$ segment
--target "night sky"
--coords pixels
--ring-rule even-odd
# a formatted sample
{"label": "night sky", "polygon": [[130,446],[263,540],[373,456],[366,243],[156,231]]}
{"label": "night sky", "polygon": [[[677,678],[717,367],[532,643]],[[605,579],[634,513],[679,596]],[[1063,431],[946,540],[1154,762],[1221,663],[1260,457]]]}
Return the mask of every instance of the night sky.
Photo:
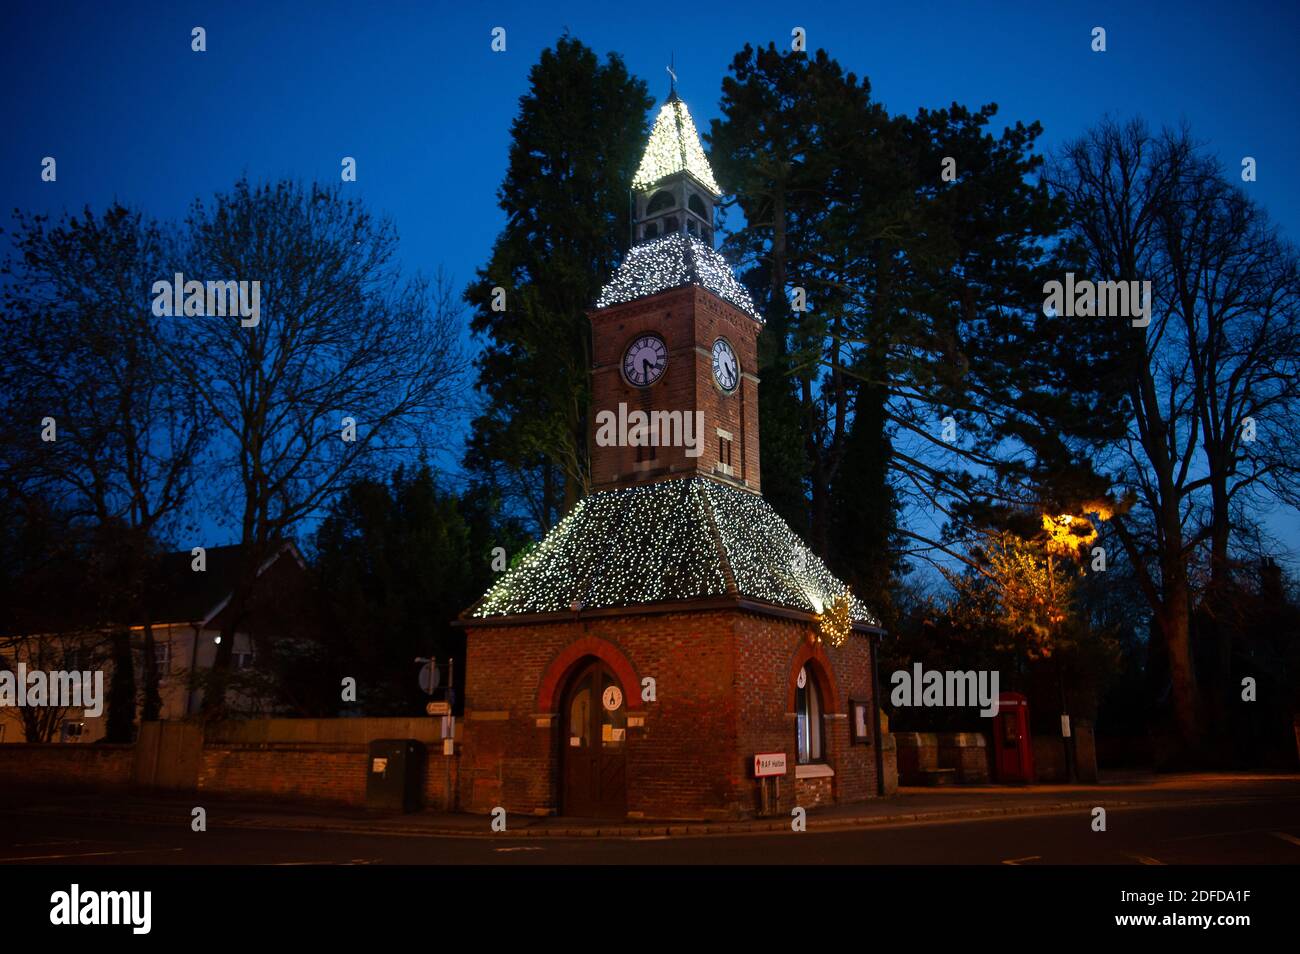
{"label": "night sky", "polygon": [[[1122,118],[1139,113],[1155,125],[1184,121],[1233,171],[1247,154],[1258,160],[1258,181],[1246,186],[1293,239],[1300,234],[1300,199],[1296,184],[1296,38],[1300,33],[1300,5],[1291,2],[1007,3],[665,4],[655,7],[597,3],[54,3],[6,4],[0,16],[0,70],[6,103],[0,149],[0,207],[44,212],[102,206],[115,199],[162,217],[181,216],[192,199],[228,187],[239,176],[338,180],[342,156],[356,157],[359,181],[350,186],[398,225],[406,267],[431,273],[442,265],[462,286],[485,260],[501,221],[495,196],[506,166],[509,128],[531,64],[566,30],[601,54],[616,50],[659,100],[668,92],[668,56],[675,56],[680,89],[703,131],[716,113],[721,81],[731,58],[746,43],[787,45],[794,25],[807,29],[809,49],[823,47],[847,69],[870,78],[875,97],[891,111],[996,102],[1003,122],[1039,120],[1047,149],[1079,134],[1107,112]],[[44,155],[58,159],[58,182],[39,180]],[[207,53],[190,52],[193,26],[207,28]],[[1107,29],[1107,53],[1089,50],[1094,26]],[[507,29],[507,52],[491,52],[491,30]],[[460,458],[459,439],[452,437],[447,462]]]}

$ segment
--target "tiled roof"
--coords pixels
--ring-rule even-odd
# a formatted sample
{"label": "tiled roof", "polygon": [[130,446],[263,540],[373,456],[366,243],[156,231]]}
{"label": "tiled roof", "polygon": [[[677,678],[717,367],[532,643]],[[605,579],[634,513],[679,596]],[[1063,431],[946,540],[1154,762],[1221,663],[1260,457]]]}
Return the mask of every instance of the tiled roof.
{"label": "tiled roof", "polygon": [[672,233],[655,240],[632,247],[610,281],[602,289],[596,305],[601,308],[646,297],[670,289],[692,285],[708,289],[758,321],[762,320],[747,289],[736,278],[729,264],[716,250],[693,236],[680,233]]}
{"label": "tiled roof", "polygon": [[820,615],[838,599],[847,599],[851,621],[876,626],[879,622],[822,563],[761,496],[705,477],[690,477],[598,492],[583,499],[515,568],[511,568],[465,616],[470,619],[553,613],[732,596]]}

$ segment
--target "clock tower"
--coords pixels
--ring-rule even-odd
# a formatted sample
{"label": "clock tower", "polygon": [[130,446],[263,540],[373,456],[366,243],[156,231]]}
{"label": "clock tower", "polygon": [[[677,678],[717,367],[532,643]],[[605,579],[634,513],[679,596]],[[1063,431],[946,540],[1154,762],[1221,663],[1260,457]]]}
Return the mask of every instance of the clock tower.
{"label": "clock tower", "polygon": [[644,155],[633,181],[632,248],[589,314],[593,336],[592,477],[595,490],[646,483],[674,477],[704,475],[753,492],[759,492],[757,338],[762,322],[748,293],[714,246],[714,208],[720,193],[686,104],[673,91],[659,111]]}
{"label": "clock tower", "polygon": [[674,91],[660,109],[633,184],[632,246],[590,310],[593,352],[590,448],[594,488],[534,545],[521,554],[459,621],[466,633],[464,716],[461,740],[450,745],[460,806],[471,811],[646,819],[747,817],[760,812],[856,801],[891,791],[891,759],[875,707],[878,621],[760,495],[757,342],[763,319],[714,244],[714,212],[720,193],[687,108]]}

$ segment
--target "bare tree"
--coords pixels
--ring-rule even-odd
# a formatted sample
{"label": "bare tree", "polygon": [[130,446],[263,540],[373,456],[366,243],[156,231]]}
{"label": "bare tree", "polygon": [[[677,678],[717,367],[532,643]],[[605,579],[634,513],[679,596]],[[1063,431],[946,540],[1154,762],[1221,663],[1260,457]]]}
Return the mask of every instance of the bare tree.
{"label": "bare tree", "polygon": [[260,186],[242,180],[230,191],[195,206],[189,219],[188,279],[246,282],[246,316],[163,317],[150,324],[158,341],[164,324],[177,328],[166,357],[216,422],[219,464],[213,473],[213,491],[225,497],[241,548],[240,564],[223,620],[214,673],[204,697],[204,712],[212,716],[223,710],[234,635],[252,604],[262,566],[303,519],[318,513],[345,484],[367,468],[390,463],[394,456],[445,443],[447,413],[457,405],[463,368],[457,307],[448,280],[404,279],[394,260],[398,240],[391,222],[376,219],[340,189],[283,181]]}
{"label": "bare tree", "polygon": [[107,730],[111,741],[131,740],[137,702],[129,624],[144,622],[144,719],[156,718],[161,707],[149,607],[151,564],[159,535],[176,524],[193,483],[195,461],[206,439],[207,421],[204,410],[167,372],[156,339],[138,333],[143,317],[149,313],[150,284],[171,272],[166,230],[139,214],[115,204],[99,216],[89,210],[51,226],[43,217],[17,216],[13,254],[4,267],[4,306],[7,317],[7,342],[0,365],[6,385],[0,395],[7,419],[16,423],[0,448],[0,478],[9,494],[41,496],[58,503],[71,523],[89,527],[94,542],[86,571],[108,582],[100,591],[102,622],[112,630],[113,671]]}
{"label": "bare tree", "polygon": [[[1134,569],[1168,656],[1179,732],[1188,750],[1203,743],[1201,691],[1191,648],[1192,617],[1198,606],[1213,613],[1213,592],[1228,582],[1235,533],[1272,498],[1295,503],[1297,433],[1292,423],[1300,405],[1300,317],[1295,252],[1277,236],[1264,214],[1193,141],[1186,129],[1153,133],[1139,119],[1122,124],[1107,119],[1064,150],[1050,169],[1050,182],[1071,204],[1075,229],[1087,253],[1088,278],[1097,281],[1151,281],[1151,324],[1133,328],[1125,373],[1131,418],[1128,433],[1107,462],[1134,504],[1113,525]],[[1222,685],[1230,665],[1224,647],[1208,677]]]}

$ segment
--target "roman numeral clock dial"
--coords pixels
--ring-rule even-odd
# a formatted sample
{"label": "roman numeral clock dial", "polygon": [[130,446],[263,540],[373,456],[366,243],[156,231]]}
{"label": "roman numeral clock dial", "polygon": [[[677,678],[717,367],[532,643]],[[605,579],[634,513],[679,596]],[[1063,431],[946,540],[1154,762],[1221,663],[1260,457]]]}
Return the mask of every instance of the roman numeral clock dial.
{"label": "roman numeral clock dial", "polygon": [[712,348],[712,368],[715,379],[720,389],[729,394],[735,390],[739,379],[739,363],[733,348],[725,338],[718,338]]}
{"label": "roman numeral clock dial", "polygon": [[667,364],[667,349],[664,340],[656,335],[648,334],[636,338],[627,348],[624,355],[622,365],[624,375],[628,382],[638,387],[647,387],[653,384],[662,376]]}

